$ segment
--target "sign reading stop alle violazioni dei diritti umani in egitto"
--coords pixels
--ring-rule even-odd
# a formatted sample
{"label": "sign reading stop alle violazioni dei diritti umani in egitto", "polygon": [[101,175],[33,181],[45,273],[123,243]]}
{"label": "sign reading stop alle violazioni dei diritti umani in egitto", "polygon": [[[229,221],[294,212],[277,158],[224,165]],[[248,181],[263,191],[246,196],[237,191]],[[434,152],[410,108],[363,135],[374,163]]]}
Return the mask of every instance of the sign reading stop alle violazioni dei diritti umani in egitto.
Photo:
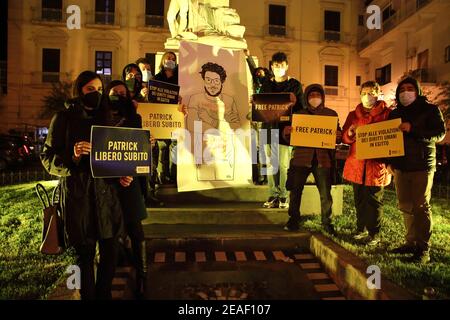
{"label": "sign reading stop alle violazioni dei diritti umani in egitto", "polygon": [[336,134],[338,122],[338,118],[333,116],[306,115],[302,114],[294,114],[292,117],[292,129],[290,143],[291,146],[297,146],[319,148],[330,149],[334,149],[336,145]]}
{"label": "sign reading stop alle violazioni dei diritti umani in egitto", "polygon": [[361,160],[366,159],[385,158],[403,156],[404,154],[404,148],[403,133],[399,128],[402,119],[394,119],[392,120],[384,121],[359,127],[356,130],[356,158]]}

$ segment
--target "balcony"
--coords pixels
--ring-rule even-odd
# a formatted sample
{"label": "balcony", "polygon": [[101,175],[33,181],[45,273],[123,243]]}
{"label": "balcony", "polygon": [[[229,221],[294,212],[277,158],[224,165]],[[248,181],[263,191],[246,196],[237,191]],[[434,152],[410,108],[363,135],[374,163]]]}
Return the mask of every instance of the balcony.
{"label": "balcony", "polygon": [[335,98],[345,98],[347,95],[347,91],[346,87],[340,86],[324,86],[325,95],[328,96],[332,96]]}
{"label": "balcony", "polygon": [[139,15],[138,18],[138,29],[139,29],[143,31],[147,31],[150,29],[154,32],[161,32],[166,31],[165,18],[164,16],[154,15]]}
{"label": "balcony", "polygon": [[266,25],[263,27],[263,31],[264,37],[271,37],[278,38],[293,39],[294,37],[294,29],[290,27],[286,26],[278,25]]}
{"label": "balcony", "polygon": [[436,81],[436,79],[434,73],[432,69],[426,68],[428,69],[417,69],[411,72],[411,76],[418,80],[421,83],[435,83]]}
{"label": "balcony", "polygon": [[70,74],[65,72],[41,72],[35,71],[37,72],[31,72],[31,84],[35,85],[48,84],[49,84],[61,81],[71,81]]}
{"label": "balcony", "polygon": [[345,44],[351,44],[352,40],[352,39],[349,33],[347,33],[336,31],[322,30],[319,35],[321,43],[322,42],[331,42]]}
{"label": "balcony", "polygon": [[32,23],[37,24],[55,25],[56,24],[66,24],[67,14],[61,9],[48,8],[38,7],[31,7],[32,15]]}
{"label": "balcony", "polygon": [[91,12],[87,12],[87,26],[90,27],[98,27],[105,28],[103,27],[114,28],[119,28],[122,24],[122,17],[120,14],[112,12],[97,12],[89,11]]}
{"label": "balcony", "polygon": [[395,13],[382,23],[382,26],[380,30],[370,30],[366,29],[366,33],[358,39],[358,50],[361,51],[396,27],[397,26],[423,8],[435,0],[411,0],[405,2]]}

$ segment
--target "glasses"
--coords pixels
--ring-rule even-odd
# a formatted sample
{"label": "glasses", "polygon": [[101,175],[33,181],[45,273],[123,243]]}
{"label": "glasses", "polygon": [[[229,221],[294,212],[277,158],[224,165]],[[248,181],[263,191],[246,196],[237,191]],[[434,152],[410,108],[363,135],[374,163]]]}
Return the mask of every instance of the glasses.
{"label": "glasses", "polygon": [[215,78],[215,79],[207,77],[204,78],[204,79],[207,84],[211,84],[220,85],[221,83],[221,82],[220,78]]}

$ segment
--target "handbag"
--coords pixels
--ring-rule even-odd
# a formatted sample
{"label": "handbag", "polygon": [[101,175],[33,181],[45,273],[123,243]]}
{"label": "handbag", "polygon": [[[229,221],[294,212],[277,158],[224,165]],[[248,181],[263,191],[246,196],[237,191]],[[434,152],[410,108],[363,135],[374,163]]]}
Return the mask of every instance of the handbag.
{"label": "handbag", "polygon": [[51,255],[63,254],[65,246],[64,235],[64,227],[61,209],[59,205],[60,195],[60,183],[53,191],[52,201],[50,201],[47,191],[42,184],[37,184],[35,188],[37,194],[43,205],[43,218],[42,239],[39,251],[44,254]]}

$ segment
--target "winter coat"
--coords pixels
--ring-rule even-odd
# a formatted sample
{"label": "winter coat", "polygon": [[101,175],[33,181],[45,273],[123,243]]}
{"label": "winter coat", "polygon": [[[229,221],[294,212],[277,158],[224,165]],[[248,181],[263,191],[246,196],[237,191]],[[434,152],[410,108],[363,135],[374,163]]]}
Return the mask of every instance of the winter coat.
{"label": "winter coat", "polygon": [[[325,107],[325,94],[322,86],[318,84],[308,85],[303,95],[302,102],[304,108],[295,113],[300,114],[324,116],[329,116],[338,117],[338,114],[332,109]],[[327,149],[303,147],[294,147],[293,155],[291,161],[291,166],[304,167],[311,167],[315,153],[319,167],[331,168],[334,164],[335,154],[335,150]],[[312,90],[321,92],[322,102],[317,108],[310,107],[307,98],[308,95]],[[338,123],[337,131],[341,130]],[[337,141],[339,144],[341,141]]]}
{"label": "winter coat", "polygon": [[61,177],[60,181],[62,193],[61,198],[61,205],[64,216],[65,231],[69,245],[75,246],[95,243],[96,240],[113,238],[120,235],[123,231],[123,219],[117,192],[118,179],[93,178],[91,173],[89,156],[84,156],[78,161],[73,160],[75,142],[84,141],[90,141],[91,125],[102,124],[97,120],[87,115],[80,102],[75,101],[69,104],[66,110],[57,113],[53,118],[50,125],[47,138],[41,156],[41,161],[46,170],[51,174]]}
{"label": "winter coat", "polygon": [[424,97],[419,96],[412,104],[406,107],[400,105],[389,114],[389,119],[401,118],[403,122],[408,122],[412,125],[410,133],[404,132],[403,137],[404,141],[405,155],[401,157],[392,158],[387,161],[396,169],[409,172],[418,171],[435,171],[436,167],[436,147],[435,143],[438,142],[444,138],[446,131],[444,120],[441,112],[438,107],[427,102]]}
{"label": "winter coat", "polygon": [[360,126],[387,120],[390,112],[390,110],[384,101],[377,101],[377,104],[368,112],[365,111],[363,105],[359,104],[354,111],[350,112],[343,127],[343,143],[350,145],[350,151],[345,163],[343,174],[344,179],[354,183],[369,186],[386,186],[390,184],[391,180],[391,176],[387,170],[387,166],[383,159],[373,159],[361,160],[356,158],[356,136],[348,137],[348,132],[351,125]]}

